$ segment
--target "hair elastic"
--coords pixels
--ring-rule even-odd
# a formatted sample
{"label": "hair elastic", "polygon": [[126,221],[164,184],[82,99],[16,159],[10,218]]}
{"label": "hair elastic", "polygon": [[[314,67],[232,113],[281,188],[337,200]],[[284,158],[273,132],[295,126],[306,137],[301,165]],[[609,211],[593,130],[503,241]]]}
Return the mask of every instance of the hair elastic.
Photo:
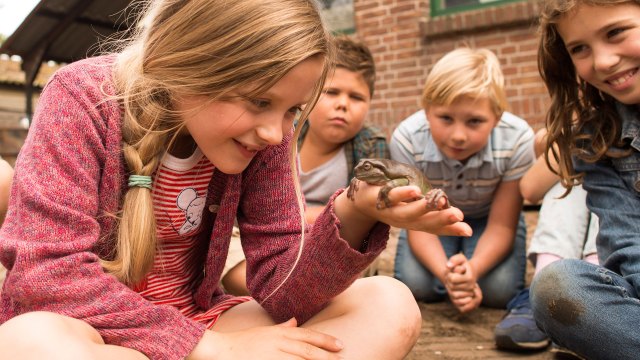
{"label": "hair elastic", "polygon": [[141,187],[149,189],[151,189],[152,183],[152,177],[150,176],[138,175],[130,175],[128,181],[128,186],[131,187]]}

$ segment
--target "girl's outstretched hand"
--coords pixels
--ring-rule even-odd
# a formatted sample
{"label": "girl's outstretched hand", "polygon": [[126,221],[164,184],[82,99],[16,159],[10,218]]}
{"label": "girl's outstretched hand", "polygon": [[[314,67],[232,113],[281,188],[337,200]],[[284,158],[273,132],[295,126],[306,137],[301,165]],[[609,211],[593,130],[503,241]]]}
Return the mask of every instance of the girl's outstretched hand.
{"label": "girl's outstretched hand", "polygon": [[[414,200],[423,196],[418,186],[404,186],[396,187],[390,190],[387,197],[391,206],[380,209],[376,207],[380,186],[371,185],[361,181],[353,200],[347,199],[362,215],[395,227],[426,232],[438,235],[471,236],[472,232],[471,227],[463,221],[463,212],[455,207],[439,210],[429,209],[428,200],[424,199]],[[446,200],[442,197],[439,204],[439,208],[443,206]]]}
{"label": "girl's outstretched hand", "polygon": [[224,333],[207,330],[199,343],[187,359],[191,360],[208,359],[232,360],[237,359],[296,359],[325,360],[340,359],[339,353],[342,349],[342,346],[335,337],[308,329],[297,327],[297,321],[293,318],[276,326],[263,326],[235,332]]}

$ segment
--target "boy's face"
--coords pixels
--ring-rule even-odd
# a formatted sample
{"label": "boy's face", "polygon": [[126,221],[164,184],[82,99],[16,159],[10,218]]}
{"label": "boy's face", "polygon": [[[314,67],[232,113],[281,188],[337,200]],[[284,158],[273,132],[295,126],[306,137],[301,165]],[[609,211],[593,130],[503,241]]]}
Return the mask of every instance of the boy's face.
{"label": "boy's face", "polygon": [[370,89],[360,74],[343,68],[336,68],[333,78],[327,79],[323,93],[309,117],[309,134],[329,143],[340,144],[352,139],[362,128],[370,105]]}
{"label": "boy's face", "polygon": [[493,111],[489,98],[472,98],[464,96],[455,100],[450,106],[438,105],[430,105],[426,110],[427,118],[429,122],[433,139],[440,151],[449,158],[464,162],[484,148],[488,141],[490,133],[497,124],[499,119]]}

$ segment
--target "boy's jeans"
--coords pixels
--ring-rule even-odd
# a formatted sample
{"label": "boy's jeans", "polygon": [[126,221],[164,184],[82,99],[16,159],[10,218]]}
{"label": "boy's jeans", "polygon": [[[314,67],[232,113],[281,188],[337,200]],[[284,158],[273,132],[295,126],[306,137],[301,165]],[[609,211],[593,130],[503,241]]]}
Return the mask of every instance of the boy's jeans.
{"label": "boy's jeans", "polygon": [[[526,264],[525,252],[526,240],[526,227],[523,216],[521,215],[512,252],[505,259],[478,281],[483,294],[482,305],[497,308],[505,308],[507,303],[524,287]],[[408,286],[416,299],[426,302],[443,301],[446,297],[446,289],[440,281],[416,259],[409,247],[406,230],[402,230],[399,237],[394,269],[394,276]],[[479,238],[486,228],[487,217],[475,219],[464,219],[473,228],[473,235],[469,238],[453,236],[441,236],[439,237],[448,259],[461,251],[469,260],[472,256]]]}

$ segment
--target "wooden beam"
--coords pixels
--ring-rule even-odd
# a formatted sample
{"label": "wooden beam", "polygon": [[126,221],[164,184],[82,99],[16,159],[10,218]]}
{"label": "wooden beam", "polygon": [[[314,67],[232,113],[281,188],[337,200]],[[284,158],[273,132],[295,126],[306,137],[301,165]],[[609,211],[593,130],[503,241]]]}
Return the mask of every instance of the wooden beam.
{"label": "wooden beam", "polygon": [[48,32],[46,36],[40,39],[26,57],[23,56],[22,68],[25,73],[26,111],[27,117],[31,121],[33,110],[32,102],[33,88],[33,82],[36,78],[43,60],[47,51],[53,42],[93,3],[93,0],[78,0],[68,13]]}
{"label": "wooden beam", "polygon": [[[118,22],[110,21],[80,16],[73,21],[76,23],[84,25],[89,25],[94,27],[98,27],[115,31],[120,31],[128,29],[124,21]],[[37,15],[54,19],[62,20],[65,16],[65,13],[56,12],[46,8],[38,11]]]}

